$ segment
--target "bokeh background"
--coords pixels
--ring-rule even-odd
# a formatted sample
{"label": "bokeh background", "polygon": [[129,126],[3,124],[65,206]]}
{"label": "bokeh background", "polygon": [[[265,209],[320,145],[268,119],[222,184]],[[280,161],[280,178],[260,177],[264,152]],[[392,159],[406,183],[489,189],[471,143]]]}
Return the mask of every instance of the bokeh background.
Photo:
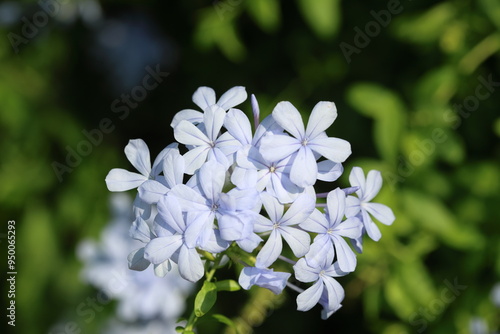
{"label": "bokeh background", "polygon": [[[97,239],[111,218],[109,198],[104,179],[110,168],[131,168],[122,151],[129,139],[143,138],[154,156],[173,139],[170,121],[178,110],[195,107],[190,98],[198,86],[212,86],[219,95],[239,84],[258,97],[263,115],[270,113],[277,101],[290,100],[306,116],[318,100],[335,101],[340,115],[328,133],[350,141],[354,152],[345,165],[347,172],[354,165],[381,170],[385,183],[376,201],[393,207],[397,219],[392,227],[381,226],[383,237],[378,243],[368,240],[355,272],[340,280],[347,292],[343,308],[326,321],[319,320],[320,307],[306,313],[295,311],[295,292],[288,292],[278,310],[264,310],[263,323],[255,322],[254,333],[472,333],[491,333],[500,329],[499,299],[492,298],[492,290],[500,278],[500,2],[493,0],[403,1],[275,0],[166,1],[50,0],[42,1],[5,1],[0,4],[0,196],[2,226],[0,247],[6,255],[7,220],[16,220],[17,244],[16,326],[9,331],[26,334],[49,333],[56,324],[75,321],[83,333],[98,333],[106,318],[114,313],[114,303],[107,304],[89,324],[76,313],[77,306],[98,291],[81,280],[82,263],[76,255],[77,245],[86,238]],[[126,99],[133,92],[137,95],[149,69],[169,73],[139,101]],[[221,305],[219,311],[233,318],[245,311],[246,292],[239,291]],[[106,133],[86,150],[82,143],[93,130],[100,129],[102,119],[109,119]],[[199,333],[223,333],[224,325],[202,325]],[[72,150],[85,152],[68,165],[66,159]],[[2,255],[2,282],[6,273],[6,256]],[[7,300],[7,285],[2,283],[2,299]],[[249,100],[240,107],[250,113]],[[336,185],[346,186],[346,174]],[[61,172],[54,167],[69,166]]]}

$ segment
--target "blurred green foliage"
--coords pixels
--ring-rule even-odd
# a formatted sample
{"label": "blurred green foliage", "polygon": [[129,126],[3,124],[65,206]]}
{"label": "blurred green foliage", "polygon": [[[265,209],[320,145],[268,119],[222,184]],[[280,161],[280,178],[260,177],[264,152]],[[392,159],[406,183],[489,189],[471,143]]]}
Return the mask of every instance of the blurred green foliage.
{"label": "blurred green foliage", "polygon": [[[383,238],[377,243],[366,240],[364,253],[358,256],[358,270],[341,281],[347,291],[344,307],[327,321],[320,321],[319,308],[304,314],[295,311],[295,294],[289,292],[282,308],[274,311],[255,332],[305,332],[410,333],[467,333],[472,316],[484,317],[492,331],[500,328],[500,311],[495,308],[488,294],[500,277],[500,86],[484,84],[489,81],[500,82],[500,2],[493,0],[467,1],[405,1],[398,4],[402,9],[384,28],[374,19],[392,3],[330,0],[306,1],[237,0],[173,2],[149,1],[100,1],[103,21],[126,17],[129,13],[140,13],[156,26],[160,37],[169,40],[174,51],[167,60],[170,76],[122,121],[113,115],[110,104],[121,95],[110,89],[114,82],[105,79],[109,69],[90,56],[96,47],[93,38],[99,25],[88,27],[78,15],[73,21],[63,21],[68,11],[58,13],[16,53],[7,37],[10,32],[21,33],[23,20],[1,26],[0,53],[0,199],[3,223],[14,218],[17,229],[17,329],[24,334],[47,333],[53,324],[76,321],[85,333],[93,333],[112,306],[97,315],[98,321],[88,324],[78,316],[77,307],[95,292],[79,282],[80,265],[75,256],[75,247],[83,237],[96,237],[109,218],[105,176],[112,167],[128,167],[122,150],[130,138],[143,138],[155,154],[172,141],[171,118],[179,110],[192,107],[190,96],[199,85],[213,86],[219,94],[236,85],[243,85],[258,97],[263,114],[269,114],[277,101],[290,100],[306,115],[318,100],[335,101],[340,114],[330,134],[350,141],[354,152],[345,167],[347,172],[354,165],[381,170],[386,184],[376,200],[393,208],[397,219],[392,227],[381,226]],[[59,182],[51,164],[55,161],[64,163],[69,148],[75,148],[84,138],[82,131],[98,128],[100,119],[110,117],[117,127]],[[358,31],[366,32],[368,22],[379,24],[379,33],[368,35],[370,42],[362,47],[356,44]],[[455,280],[466,287],[448,303],[442,294]],[[348,63],[339,45],[344,42],[359,49]],[[36,2],[22,4],[23,14],[29,18],[40,9]],[[132,44],[123,56],[137,52]],[[8,289],[2,284],[2,300]],[[236,317],[234,306],[226,310]],[[345,176],[339,184],[347,185]],[[241,109],[250,110],[247,102]]]}

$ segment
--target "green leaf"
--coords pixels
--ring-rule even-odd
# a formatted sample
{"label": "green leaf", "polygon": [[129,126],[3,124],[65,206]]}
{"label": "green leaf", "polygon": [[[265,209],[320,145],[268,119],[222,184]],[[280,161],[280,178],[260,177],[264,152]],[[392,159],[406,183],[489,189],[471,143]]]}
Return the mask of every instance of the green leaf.
{"label": "green leaf", "polygon": [[195,314],[197,317],[201,317],[207,313],[211,309],[215,303],[217,298],[217,289],[216,285],[212,282],[205,281],[202,287],[198,293],[195,299]]}
{"label": "green leaf", "polygon": [[309,25],[320,38],[330,38],[336,34],[339,28],[341,19],[340,10],[340,4],[339,0],[318,0],[314,1],[304,0],[297,0],[302,14]]}
{"label": "green leaf", "polygon": [[416,306],[413,300],[407,297],[407,293],[406,288],[398,275],[394,274],[386,281],[384,293],[388,303],[400,319],[405,319],[416,310]]}
{"label": "green leaf", "polygon": [[405,106],[399,97],[392,91],[378,85],[369,83],[359,83],[354,85],[348,90],[347,97],[348,101],[358,112],[375,120],[374,129],[374,140],[380,155],[386,160],[390,162],[395,162],[398,152],[401,133],[404,127],[405,121]]}
{"label": "green leaf", "polygon": [[233,280],[222,280],[224,281],[219,281],[215,283],[216,287],[217,287],[217,291],[237,291],[241,289],[240,285],[235,281]]}
{"label": "green leaf", "polygon": [[471,226],[467,225],[459,224],[458,220],[443,204],[439,199],[432,196],[414,191],[402,191],[401,194],[405,212],[413,221],[419,225],[415,228],[424,229],[438,237],[441,241],[452,247],[459,249],[476,249],[481,248],[484,243],[482,236]]}
{"label": "green leaf", "polygon": [[496,0],[480,0],[479,3],[483,10],[485,14],[489,17],[491,22],[500,30],[500,3]]}
{"label": "green leaf", "polygon": [[223,315],[219,314],[215,314],[211,317],[218,321],[232,328],[236,333],[237,334],[239,333],[236,325],[231,319]]}
{"label": "green leaf", "polygon": [[408,41],[420,44],[428,44],[433,43],[441,37],[445,31],[456,18],[457,10],[454,4],[450,2],[445,2],[434,6],[423,13],[411,16],[399,17],[395,19],[394,26],[396,33],[401,40]]}
{"label": "green leaf", "polygon": [[260,28],[266,32],[271,32],[276,31],[279,25],[281,20],[279,2],[276,0],[254,0],[245,2],[246,5],[250,14],[253,18]]}

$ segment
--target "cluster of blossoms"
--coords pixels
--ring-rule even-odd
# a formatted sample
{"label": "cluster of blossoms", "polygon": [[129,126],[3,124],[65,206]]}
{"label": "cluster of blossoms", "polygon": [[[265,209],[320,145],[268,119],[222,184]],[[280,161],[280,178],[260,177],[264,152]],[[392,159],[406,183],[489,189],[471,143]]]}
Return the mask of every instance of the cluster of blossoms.
{"label": "cluster of blossoms", "polygon": [[[144,271],[152,262],[156,275],[165,276],[176,264],[181,277],[192,282],[200,280],[210,259],[226,254],[233,260],[236,247],[240,253],[255,254],[240,272],[239,283],[245,290],[255,285],[267,288],[277,294],[287,285],[300,292],[297,298],[298,310],[307,311],[318,303],[323,306],[322,317],[326,319],[339,308],[344,297],[344,289],[334,278],[352,272],[356,266],[356,255],[345,240],[349,240],[359,253],[362,249],[362,236],[366,234],[375,241],[382,235],[371,217],[389,225],[395,220],[391,209],[384,205],[370,202],[381,188],[382,180],[379,171],[370,171],[366,177],[360,167],[353,168],[349,178],[352,187],[344,189],[337,188],[328,193],[317,194],[314,187],[317,180],[329,182],[336,181],[343,172],[342,164],[351,153],[350,143],[342,139],[330,137],[325,132],[335,121],[337,114],[334,102],[320,102],[313,108],[306,126],[297,108],[288,102],[279,102],[270,115],[260,122],[259,106],[255,97],[251,97],[254,120],[254,132],[250,121],[243,111],[233,108],[248,98],[244,87],[233,87],[217,100],[214,91],[207,87],[201,87],[193,94],[193,102],[202,110],[185,109],[176,114],[171,124],[177,142],[166,147],[155,159],[152,166],[148,146],[140,139],[131,140],[125,149],[126,157],[141,174],[119,169],[112,169],[105,178],[109,191],[124,191],[137,188],[138,194],[134,202],[135,219],[130,230],[131,237],[144,243],[129,255],[129,268]],[[278,259],[292,264],[296,281],[313,284],[305,290],[287,282],[292,273],[274,271],[273,266]],[[283,256],[283,240],[287,243],[297,261]],[[187,152],[181,153],[177,143],[183,144]],[[317,203],[318,198],[326,198],[326,203]]]}

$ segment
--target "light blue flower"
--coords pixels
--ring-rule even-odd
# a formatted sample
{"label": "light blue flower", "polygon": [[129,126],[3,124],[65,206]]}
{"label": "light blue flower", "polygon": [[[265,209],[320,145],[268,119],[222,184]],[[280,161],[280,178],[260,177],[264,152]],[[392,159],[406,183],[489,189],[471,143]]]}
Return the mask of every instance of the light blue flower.
{"label": "light blue flower", "polygon": [[177,141],[187,146],[189,151],[184,154],[186,173],[191,175],[203,165],[208,160],[215,160],[222,165],[226,171],[232,163],[234,158],[233,155],[239,146],[239,142],[232,137],[228,132],[221,134],[221,130],[223,126],[226,113],[222,108],[217,105],[213,105],[205,110],[203,117],[203,126],[196,126],[191,122],[184,120],[180,121],[174,128],[174,136]]}
{"label": "light blue flower", "polygon": [[262,202],[269,218],[261,216],[254,226],[254,231],[258,233],[267,232],[271,232],[266,242],[258,254],[256,260],[256,267],[261,268],[267,268],[274,263],[281,253],[282,249],[282,237],[287,242],[295,256],[299,257],[303,256],[308,252],[310,244],[310,237],[308,233],[298,228],[297,225],[305,221],[313,211],[315,206],[315,198],[308,194],[302,194],[293,202],[284,214],[284,206],[278,200],[264,191],[261,195]]}
{"label": "light blue flower", "polygon": [[243,240],[251,236],[253,232],[253,222],[257,215],[253,210],[258,202],[258,193],[254,190],[246,190],[234,189],[227,193],[222,193],[226,172],[224,167],[215,161],[211,160],[202,165],[198,173],[197,178],[198,186],[194,189],[182,184],[178,185],[171,189],[167,196],[175,196],[183,212],[195,217],[187,228],[185,235],[187,244],[191,247],[200,247],[208,251],[217,249],[207,249],[209,241],[214,235],[214,219],[217,218],[218,223],[217,236],[223,240],[219,251],[224,250],[228,245],[225,241]]}
{"label": "light blue flower", "polygon": [[362,224],[355,216],[343,221],[346,203],[346,197],[344,191],[339,188],[337,188],[328,194],[327,201],[327,214],[322,214],[319,210],[315,210],[307,220],[299,225],[303,229],[317,234],[305,258],[310,266],[317,266],[329,254],[336,254],[338,263],[341,270],[345,272],[353,272],[356,266],[356,256],[343,237],[347,237],[353,239],[360,237],[362,229]]}
{"label": "light blue flower", "polygon": [[156,204],[162,196],[166,195],[171,188],[178,184],[182,184],[184,175],[185,167],[184,157],[182,156],[177,148],[173,148],[166,153],[163,158],[162,171],[163,169],[163,177],[158,180],[147,180],[138,189],[140,198],[145,202],[151,204]]}
{"label": "light blue flower", "polygon": [[390,208],[382,204],[370,202],[378,193],[382,185],[382,178],[379,171],[373,170],[368,172],[366,179],[363,170],[359,167],[353,167],[350,174],[349,179],[351,186],[355,187],[359,187],[356,193],[357,197],[352,196],[348,196],[346,201],[347,206],[346,211],[346,217],[353,217],[358,216],[363,223],[368,236],[376,242],[381,238],[381,233],[378,227],[373,221],[371,215],[384,224],[391,225],[395,219],[393,212]]}
{"label": "light blue flower", "polygon": [[[247,96],[245,88],[240,86],[237,86],[230,89],[222,95],[216,103],[216,95],[213,89],[209,87],[199,87],[195,92],[192,97],[193,102],[202,110],[205,111],[206,109],[216,105],[226,111],[238,105],[246,100]],[[183,120],[185,120],[195,124],[203,122],[203,113],[192,109],[185,109],[178,112],[174,117],[171,123],[171,127],[174,128]]]}
{"label": "light blue flower", "polygon": [[256,285],[268,289],[277,295],[280,294],[285,287],[289,278],[291,275],[290,273],[280,272],[276,272],[272,269],[252,267],[244,267],[240,273],[238,282],[243,289],[248,290],[254,285]]}
{"label": "light blue flower", "polygon": [[118,168],[112,169],[108,174],[105,179],[109,191],[118,192],[133,189],[138,187],[148,180],[161,180],[160,174],[162,170],[163,159],[168,152],[177,147],[177,144],[173,144],[166,147],[156,158],[151,168],[150,154],[149,149],[145,142],[141,139],[130,140],[125,149],[125,153],[130,163],[141,173],[130,172],[124,169]]}
{"label": "light blue flower", "polygon": [[307,283],[313,282],[315,283],[296,297],[298,311],[307,311],[314,307],[319,302],[325,308],[322,317],[325,319],[341,307],[341,303],[345,295],[343,287],[332,277],[339,277],[348,274],[341,271],[337,263],[332,264],[333,256],[331,253],[327,253],[327,256],[323,257],[318,266],[310,266],[307,262],[305,258],[301,258],[294,266],[294,270],[296,279],[302,282]]}
{"label": "light blue flower", "polygon": [[154,229],[157,237],[152,239],[145,247],[144,256],[149,261],[154,264],[162,263],[172,258],[175,253],[177,253],[177,261],[180,275],[185,279],[192,282],[198,281],[204,275],[204,267],[201,259],[195,247],[193,247],[187,244],[184,236],[188,225],[191,223],[188,216],[184,217],[179,204],[175,197],[171,196],[163,196],[158,203],[158,214],[162,219],[155,222]]}
{"label": "light blue flower", "polygon": [[316,181],[318,177],[318,167],[315,154],[322,156],[335,163],[342,163],[351,153],[351,148],[349,143],[344,140],[327,136],[325,130],[333,123],[337,116],[336,108],[334,102],[319,102],[314,108],[311,114],[306,129],[299,112],[290,102],[280,102],[275,108],[272,113],[274,120],[292,136],[281,134],[276,135],[270,134],[262,138],[260,149],[262,156],[266,159],[272,161],[277,161],[292,155],[293,161],[290,176],[291,181],[302,188],[313,185]]}

